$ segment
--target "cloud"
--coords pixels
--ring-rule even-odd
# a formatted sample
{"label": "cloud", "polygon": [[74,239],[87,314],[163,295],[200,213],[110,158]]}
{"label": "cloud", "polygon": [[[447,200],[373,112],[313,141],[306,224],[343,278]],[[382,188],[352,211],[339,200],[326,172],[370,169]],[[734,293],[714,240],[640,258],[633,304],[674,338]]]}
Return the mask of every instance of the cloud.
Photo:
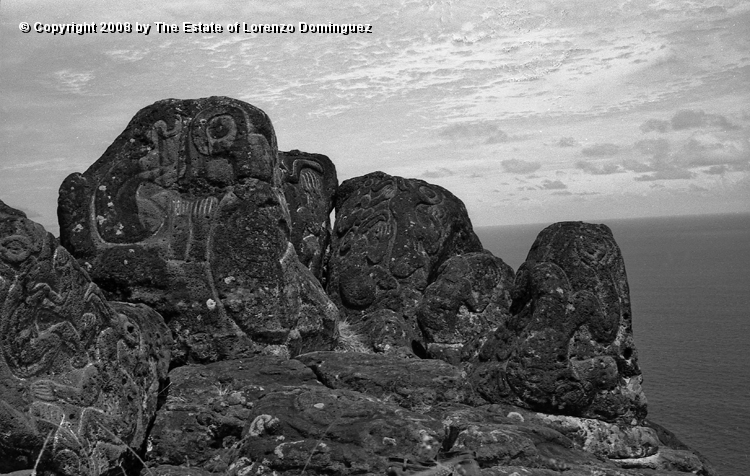
{"label": "cloud", "polygon": [[533,172],[537,170],[541,167],[541,163],[535,162],[531,162],[518,159],[509,159],[501,161],[501,165],[505,171],[509,173],[524,174],[528,174]]}
{"label": "cloud", "polygon": [[711,167],[707,170],[703,171],[705,174],[716,175],[722,175],[728,171],[730,169],[725,165],[717,165]]}
{"label": "cloud", "polygon": [[680,110],[671,118],[671,124],[673,129],[677,130],[700,127],[707,122],[707,114],[702,110]]}
{"label": "cloud", "polygon": [[664,133],[668,131],[670,127],[670,123],[668,121],[655,119],[649,119],[640,126],[640,130],[644,133],[655,131],[662,133]]}
{"label": "cloud", "polygon": [[634,159],[625,159],[622,163],[623,167],[627,170],[632,171],[638,173],[650,172],[654,170],[652,166],[643,162],[638,161]]}
{"label": "cloud", "polygon": [[674,168],[659,170],[651,175],[643,175],[637,177],[633,180],[640,181],[675,180],[688,179],[693,178],[695,174],[686,169]]}
{"label": "cloud", "polygon": [[541,188],[547,190],[554,190],[567,189],[567,185],[562,182],[559,180],[552,181],[548,180],[545,180],[542,185]]}
{"label": "cloud", "polygon": [[650,155],[656,158],[666,158],[670,149],[670,142],[666,139],[660,138],[658,139],[649,139],[637,141],[634,145],[634,148],[645,155]]}
{"label": "cloud", "polygon": [[722,137],[718,137],[712,134],[703,134],[699,135],[695,135],[686,142],[681,149],[679,155],[684,162],[692,166],[708,166],[725,164],[729,165],[742,164],[750,162],[750,141],[743,139],[734,139]]}
{"label": "cloud", "polygon": [[702,110],[680,110],[672,117],[671,121],[672,129],[678,130],[702,127],[707,126],[713,126],[725,130],[736,130],[740,128],[730,122],[725,116],[712,114],[708,114]]}
{"label": "cloud", "polygon": [[429,170],[422,172],[421,176],[425,178],[440,178],[452,176],[455,174],[452,170],[442,167],[435,170]]}
{"label": "cloud", "polygon": [[582,149],[581,153],[586,156],[594,156],[598,157],[603,156],[611,156],[615,155],[619,152],[620,148],[616,144],[608,143],[604,143],[602,144],[595,144],[589,147]]}
{"label": "cloud", "polygon": [[619,172],[619,167],[615,164],[609,163],[607,164],[597,165],[593,163],[581,160],[576,163],[576,167],[582,170],[587,173],[594,175],[606,175],[613,174]]}
{"label": "cloud", "polygon": [[483,138],[491,137],[500,132],[497,126],[484,122],[480,122],[476,123],[459,123],[448,126],[441,131],[440,131],[439,135],[448,139],[457,141],[466,139]]}
{"label": "cloud", "polygon": [[562,137],[558,142],[558,146],[563,147],[575,147],[579,145],[579,143],[572,137]]}
{"label": "cloud", "polygon": [[67,69],[53,73],[54,87],[62,92],[77,94],[83,94],[89,82],[94,79],[94,75],[92,71],[84,72],[77,72]]}
{"label": "cloud", "polygon": [[493,135],[489,136],[485,142],[487,144],[493,144],[498,143],[507,142],[511,140],[508,134],[501,130],[497,130]]}
{"label": "cloud", "polygon": [[510,136],[495,125],[487,122],[473,122],[471,123],[463,123],[453,124],[442,129],[439,133],[440,136],[451,141],[468,141],[476,143],[494,144],[507,142],[518,139]]}

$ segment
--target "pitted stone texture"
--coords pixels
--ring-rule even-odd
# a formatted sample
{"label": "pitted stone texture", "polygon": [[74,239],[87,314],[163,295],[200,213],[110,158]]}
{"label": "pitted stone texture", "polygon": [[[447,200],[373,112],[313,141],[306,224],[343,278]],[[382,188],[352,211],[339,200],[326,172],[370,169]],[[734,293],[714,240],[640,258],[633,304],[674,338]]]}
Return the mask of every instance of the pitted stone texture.
{"label": "pitted stone texture", "polygon": [[241,101],[222,97],[191,100],[162,100],[140,111],[102,157],[83,174],[71,174],[61,186],[58,211],[62,242],[80,262],[85,264],[103,290],[118,299],[149,304],[164,316],[176,338],[175,359],[179,362],[209,362],[250,354],[268,346],[287,347],[290,353],[332,348],[338,312],[309,270],[300,264],[290,240],[290,217],[283,191],[282,175],[272,123],[263,111]]}
{"label": "pitted stone texture", "polygon": [[244,428],[252,422],[251,411],[258,401],[277,391],[300,386],[320,386],[311,370],[296,360],[289,360],[273,356],[256,356],[251,358],[217,362],[206,365],[187,365],[172,370],[169,374],[170,381],[165,404],[159,411],[150,434],[145,457],[149,465],[178,465],[188,463],[195,467],[224,474],[237,458]]}
{"label": "pitted stone texture", "polygon": [[331,227],[330,216],[333,209],[333,200],[338,184],[335,166],[327,156],[294,150],[287,152],[280,152],[279,156],[284,170],[284,192],[288,205],[292,224],[291,239],[300,261],[311,270],[317,279],[322,283],[324,278],[324,264],[330,248]]}
{"label": "pitted stone texture", "polygon": [[439,421],[352,391],[329,389],[318,383],[312,371],[296,360],[285,360],[268,356],[181,367],[170,372],[171,385],[165,406],[158,412],[145,461],[158,472],[160,465],[184,465],[217,474],[299,474],[304,469],[311,474],[383,474],[388,464],[387,458],[405,452],[434,457],[439,450],[443,427]]}
{"label": "pitted stone texture", "polygon": [[491,401],[513,401],[539,411],[601,419],[607,421],[621,420],[631,422],[640,422],[646,416],[646,400],[640,385],[642,379],[633,338],[629,293],[623,258],[610,230],[606,226],[574,222],[553,224],[540,233],[516,275],[510,319],[499,327],[481,349],[474,375],[478,388]]}
{"label": "pitted stone texture", "polygon": [[445,189],[420,180],[390,176],[380,171],[342,182],[336,197],[336,221],[329,270],[327,289],[333,300],[352,323],[356,325],[366,316],[376,310],[389,309],[399,314],[418,337],[420,332],[417,326],[415,312],[425,290],[434,279],[440,265],[455,255],[482,250],[481,243],[473,231],[466,209],[461,201]]}
{"label": "pitted stone texture", "polygon": [[513,269],[500,259],[487,252],[475,252],[452,257],[439,268],[437,279],[428,286],[416,312],[419,325],[425,339],[427,353],[432,358],[439,358],[455,365],[459,364],[467,353],[463,351],[466,344],[482,340],[509,317],[510,295],[513,283]]}
{"label": "pitted stone texture", "polygon": [[37,456],[44,447],[38,470],[67,475],[100,475],[123,464],[127,467],[131,455],[128,447],[139,448],[145,440],[148,425],[155,414],[159,388],[166,376],[169,360],[170,334],[161,316],[146,306],[107,302],[98,288],[70,254],[41,226],[27,219],[24,214],[0,202],[0,383],[0,472],[34,468]]}
{"label": "pitted stone texture", "polygon": [[410,410],[424,412],[436,405],[443,403],[461,403],[471,405],[487,403],[473,391],[461,369],[440,360],[432,359],[406,359],[396,356],[376,354],[325,352],[314,352],[298,356],[297,359],[312,369],[323,384],[334,389],[347,389],[360,392],[380,399],[395,403]]}

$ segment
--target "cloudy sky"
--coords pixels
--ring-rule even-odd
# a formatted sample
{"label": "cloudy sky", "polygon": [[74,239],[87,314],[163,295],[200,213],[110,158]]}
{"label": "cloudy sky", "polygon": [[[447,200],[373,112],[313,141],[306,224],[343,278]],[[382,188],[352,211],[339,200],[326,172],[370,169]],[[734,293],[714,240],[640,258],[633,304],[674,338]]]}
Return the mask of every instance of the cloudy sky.
{"label": "cloudy sky", "polygon": [[[476,226],[559,221],[750,211],[750,2],[726,0],[541,1],[374,1],[334,6],[322,1],[237,1],[129,2],[3,0],[0,4],[0,198],[57,233],[55,212],[58,186],[68,173],[83,171],[99,157],[139,109],[159,99],[225,95],[244,100],[265,110],[273,120],[281,150],[299,149],[328,155],[336,164],[340,180],[379,170],[395,175],[420,178],[446,187],[464,201]],[[94,22],[128,22],[151,26],[151,33],[98,33],[65,36],[20,31],[19,22],[50,24]],[[372,34],[312,34],[299,32],[299,23],[371,23]],[[292,34],[228,33],[226,24],[292,23],[298,30]],[[155,24],[214,23],[225,27],[224,33],[157,33]]]}

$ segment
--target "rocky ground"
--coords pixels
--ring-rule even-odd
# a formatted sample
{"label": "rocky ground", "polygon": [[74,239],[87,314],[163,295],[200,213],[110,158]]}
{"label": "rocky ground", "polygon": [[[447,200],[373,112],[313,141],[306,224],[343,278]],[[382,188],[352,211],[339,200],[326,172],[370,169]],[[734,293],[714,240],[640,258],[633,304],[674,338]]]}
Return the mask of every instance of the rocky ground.
{"label": "rocky ground", "polygon": [[[436,475],[715,475],[709,463],[649,419],[635,344],[625,264],[608,227],[577,222],[557,223],[542,231],[517,272],[482,247],[462,202],[448,191],[426,182],[375,172],[337,184],[335,165],[327,156],[297,151],[278,152],[272,123],[263,111],[233,98],[215,97],[196,100],[163,100],[141,110],[99,160],[85,172],[69,176],[61,185],[58,212],[62,232],[59,241],[19,211],[0,203],[0,474],[66,475],[260,475],[343,474]],[[335,209],[335,230],[328,218]]]}

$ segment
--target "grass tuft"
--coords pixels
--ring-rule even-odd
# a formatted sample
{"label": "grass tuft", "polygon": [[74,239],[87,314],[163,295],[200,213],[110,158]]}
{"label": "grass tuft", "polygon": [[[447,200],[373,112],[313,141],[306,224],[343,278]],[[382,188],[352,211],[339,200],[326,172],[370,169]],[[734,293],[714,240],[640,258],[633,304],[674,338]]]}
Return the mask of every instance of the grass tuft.
{"label": "grass tuft", "polygon": [[334,350],[337,352],[348,352],[369,353],[373,353],[372,349],[366,344],[363,337],[355,331],[350,323],[344,319],[338,323],[338,337],[336,346]]}

